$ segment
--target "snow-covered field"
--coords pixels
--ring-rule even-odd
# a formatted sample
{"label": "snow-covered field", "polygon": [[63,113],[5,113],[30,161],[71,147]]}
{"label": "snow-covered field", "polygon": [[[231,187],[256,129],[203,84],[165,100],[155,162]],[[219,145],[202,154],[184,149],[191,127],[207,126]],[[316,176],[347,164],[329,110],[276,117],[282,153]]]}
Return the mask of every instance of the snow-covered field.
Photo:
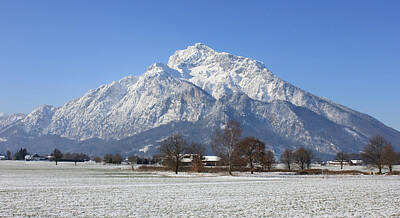
{"label": "snow-covered field", "polygon": [[72,163],[61,163],[57,166],[48,162],[30,162],[0,161],[0,217],[19,216],[39,216],[43,217],[56,216],[70,216],[99,217],[110,216],[123,217],[196,216],[253,217],[257,216],[280,217],[336,216],[343,217],[356,216],[361,217],[400,216],[400,176],[312,176],[284,175],[277,173],[265,173],[252,176],[246,173],[233,177],[210,174],[183,174],[176,176],[170,173],[142,173],[129,171],[129,166],[105,166],[100,164],[80,163],[76,166]]}

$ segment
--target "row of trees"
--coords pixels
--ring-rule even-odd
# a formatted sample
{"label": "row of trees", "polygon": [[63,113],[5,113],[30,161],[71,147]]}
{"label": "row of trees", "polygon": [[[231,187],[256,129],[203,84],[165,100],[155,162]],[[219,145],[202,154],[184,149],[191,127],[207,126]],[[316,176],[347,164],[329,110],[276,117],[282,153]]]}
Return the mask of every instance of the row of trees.
{"label": "row of trees", "polygon": [[[260,165],[265,169],[271,169],[276,160],[272,151],[265,151],[265,143],[254,137],[248,137],[241,139],[242,130],[239,124],[235,121],[229,121],[226,127],[222,130],[216,130],[214,137],[213,136],[211,147],[216,154],[220,157],[223,164],[227,166],[229,174],[231,175],[234,167],[249,165],[251,173],[253,173],[256,165]],[[162,141],[160,145],[160,152],[164,159],[163,163],[166,165],[174,165],[175,173],[177,174],[184,153],[193,154],[192,167],[198,171],[203,167],[202,158],[206,149],[202,144],[196,143],[191,143],[189,146],[181,134],[175,134]]]}
{"label": "row of trees", "polygon": [[83,153],[72,153],[68,152],[63,154],[59,149],[53,149],[55,150],[51,153],[52,159],[53,160],[54,160],[56,164],[57,165],[59,161],[63,160],[64,161],[73,161],[75,164],[76,166],[77,162],[78,162],[87,161],[85,160],[90,160],[90,157],[87,155]]}
{"label": "row of trees", "polygon": [[[55,162],[57,166],[59,161],[64,161],[75,162],[75,163],[89,160],[92,160],[98,163],[102,162],[114,164],[121,164],[124,159],[121,154],[106,154],[103,158],[98,156],[89,157],[87,154],[81,153],[69,153],[71,152],[62,153],[62,151],[58,149],[54,149],[50,156],[51,156],[50,160]],[[160,162],[160,158],[157,154],[152,157],[140,157],[135,155],[131,155],[133,156],[128,157],[128,162],[132,164],[132,165],[137,164],[152,164]],[[10,150],[6,152],[6,160],[25,160],[25,156],[30,154],[26,148],[22,148],[17,151],[13,156]],[[45,158],[47,158],[47,154],[46,156]],[[35,155],[40,156],[35,154]]]}
{"label": "row of trees", "polygon": [[392,166],[395,164],[399,163],[400,159],[400,153],[398,154],[395,152],[390,142],[386,140],[383,136],[379,136],[372,137],[369,141],[369,142],[365,147],[361,154],[362,157],[364,161],[368,164],[374,165],[378,168],[380,175],[382,172],[382,168],[386,165],[389,169],[391,173],[392,171]]}
{"label": "row of trees", "polygon": [[[51,160],[55,161],[57,165],[60,160],[63,160],[74,161],[76,166],[76,162],[80,162],[84,160],[90,160],[89,156],[83,153],[72,153],[68,152],[64,154],[59,150],[58,149],[54,149],[54,150],[51,154]],[[25,157],[30,154],[26,148],[21,148],[21,149],[17,151],[13,156],[11,152],[12,151],[7,151],[6,154],[6,159],[11,160],[25,160]],[[35,154],[34,157],[40,155]]]}
{"label": "row of trees", "polygon": [[21,148],[20,150],[15,153],[14,158],[11,158],[11,152],[9,151],[6,152],[7,157],[10,161],[11,159],[20,160],[24,160],[26,155],[30,155],[29,154],[26,148]]}
{"label": "row of trees", "polygon": [[103,162],[107,164],[120,164],[124,161],[126,161],[130,164],[132,165],[132,169],[134,169],[134,165],[137,164],[145,164],[143,165],[159,163],[158,162],[160,161],[160,157],[157,155],[152,155],[154,156],[150,158],[148,157],[140,157],[136,155],[132,155],[125,159],[121,154],[117,153],[115,154],[105,154],[103,158],[102,158],[98,156],[94,157],[93,160],[98,163]]}
{"label": "row of trees", "polygon": [[[266,150],[265,143],[254,137],[246,137],[241,139],[242,130],[238,122],[231,120],[227,124],[222,130],[216,130],[215,134],[212,139],[211,147],[216,154],[221,158],[223,165],[227,166],[229,174],[232,175],[233,168],[248,166],[251,173],[253,174],[256,166],[261,166],[263,170],[271,170],[276,162],[274,153],[270,150]],[[176,134],[162,141],[160,145],[160,152],[166,162],[172,163],[175,168],[175,173],[178,173],[180,162],[184,153],[197,154],[194,158],[192,163],[195,169],[201,167],[201,158],[205,150],[203,145],[197,143],[193,143],[188,146],[182,135]],[[292,164],[297,164],[301,170],[309,168],[314,157],[313,152],[302,147],[294,151],[287,149],[282,153],[281,160],[287,167],[290,171]]]}
{"label": "row of trees", "polygon": [[118,154],[108,154],[104,155],[104,159],[103,159],[105,163],[116,164],[121,164],[122,160],[123,162],[123,158],[120,154],[116,153]]}
{"label": "row of trees", "polygon": [[236,167],[249,166],[251,174],[253,174],[256,165],[260,165],[264,169],[270,170],[275,162],[276,162],[274,154],[271,150],[266,151],[265,143],[254,137],[246,137],[243,139],[241,139],[242,130],[239,123],[235,121],[231,120],[227,124],[221,131],[217,129],[214,136],[212,140],[211,147],[215,153],[219,156],[224,163],[224,165],[227,165],[229,174],[232,175],[233,168]]}
{"label": "row of trees", "polygon": [[[276,162],[274,154],[271,150],[266,151],[264,143],[258,139],[253,137],[248,137],[241,139],[242,130],[238,122],[231,120],[227,124],[222,130],[216,130],[215,134],[212,139],[211,147],[215,153],[221,158],[223,165],[227,166],[229,174],[232,175],[232,171],[236,167],[248,166],[252,174],[256,166],[261,166],[263,170],[267,169],[270,170]],[[203,145],[197,143],[193,143],[188,146],[182,135],[176,134],[162,141],[160,145],[160,154],[164,157],[164,161],[175,167],[175,173],[178,173],[180,162],[184,153],[196,154],[199,156],[194,158],[192,163],[194,167],[198,168],[202,166],[201,158],[205,150]],[[393,165],[400,162],[400,154],[396,153],[390,143],[381,136],[376,136],[371,138],[360,155],[366,164],[374,165],[379,169],[379,173],[382,173],[382,168],[386,165],[392,173]],[[295,150],[285,149],[280,157],[280,162],[284,164],[289,171],[293,168],[293,164],[302,170],[311,167],[311,163],[315,160],[315,155],[312,150],[301,147]],[[343,162],[348,160],[349,155],[343,152],[338,152],[336,158],[340,161],[343,169]]]}
{"label": "row of trees", "polygon": [[[211,146],[216,154],[219,155],[228,167],[229,174],[232,175],[232,169],[236,166],[249,166],[251,174],[253,174],[255,165],[261,166],[263,170],[268,170],[270,171],[276,162],[274,153],[270,150],[266,150],[265,143],[254,137],[247,137],[243,139],[240,139],[242,131],[239,123],[231,120],[223,130],[216,130]],[[310,150],[301,147],[294,151],[287,149],[282,153],[280,161],[285,164],[286,168],[290,170],[293,163],[297,164],[302,171],[307,167],[309,169],[314,157],[314,153]]]}
{"label": "row of trees", "polygon": [[294,151],[289,149],[285,149],[281,155],[280,161],[285,164],[286,168],[290,170],[291,170],[291,168],[292,164],[296,164],[302,171],[306,168],[310,168],[312,162],[314,158],[314,154],[311,150],[303,148],[305,147],[301,147]]}
{"label": "row of trees", "polygon": [[[400,164],[400,152],[396,153],[391,143],[382,136],[379,135],[369,138],[369,143],[365,146],[363,150],[360,154],[361,159],[367,164],[374,166],[378,168],[380,175],[384,166],[388,166],[387,167],[391,173],[393,170],[393,165]],[[340,162],[341,168],[342,169],[345,162],[349,162],[349,154],[342,152],[338,152],[336,156],[336,160]]]}
{"label": "row of trees", "polygon": [[7,150],[5,156],[7,160],[24,160],[26,155],[30,155],[29,154],[26,148],[21,148],[21,149],[17,151],[13,156],[11,152],[12,151]]}

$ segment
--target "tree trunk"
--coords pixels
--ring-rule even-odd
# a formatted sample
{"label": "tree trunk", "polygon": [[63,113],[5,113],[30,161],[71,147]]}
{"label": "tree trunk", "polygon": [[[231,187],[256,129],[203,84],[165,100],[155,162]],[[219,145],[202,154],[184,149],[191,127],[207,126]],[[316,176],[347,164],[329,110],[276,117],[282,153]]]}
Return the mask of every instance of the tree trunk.
{"label": "tree trunk", "polygon": [[290,163],[287,163],[288,170],[290,171]]}
{"label": "tree trunk", "polygon": [[178,174],[179,162],[177,159],[176,164],[175,173]]}
{"label": "tree trunk", "polygon": [[381,166],[377,167],[379,168],[379,174],[382,174],[382,167]]}
{"label": "tree trunk", "polygon": [[343,162],[341,160],[341,169],[343,169]]}
{"label": "tree trunk", "polygon": [[228,160],[228,164],[229,166],[228,167],[229,175],[233,176],[232,175],[232,168],[231,159],[231,155],[229,155]]}
{"label": "tree trunk", "polygon": [[392,165],[390,163],[389,165],[388,168],[389,166],[389,171],[392,172]]}
{"label": "tree trunk", "polygon": [[252,175],[253,173],[253,163],[251,157],[250,159],[250,169]]}
{"label": "tree trunk", "polygon": [[75,163],[74,161],[76,167],[77,163],[75,160]]}
{"label": "tree trunk", "polygon": [[58,161],[56,159],[55,163],[56,161],[56,165],[58,165]]}

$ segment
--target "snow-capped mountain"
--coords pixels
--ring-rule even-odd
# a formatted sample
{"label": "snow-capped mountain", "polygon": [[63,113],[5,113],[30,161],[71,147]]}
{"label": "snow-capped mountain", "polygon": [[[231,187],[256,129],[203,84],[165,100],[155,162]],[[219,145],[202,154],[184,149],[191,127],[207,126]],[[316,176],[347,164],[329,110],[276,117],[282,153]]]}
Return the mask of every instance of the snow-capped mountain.
{"label": "snow-capped mountain", "polygon": [[214,130],[230,119],[235,119],[242,124],[245,135],[252,135],[264,140],[269,147],[279,154],[282,148],[304,146],[314,149],[322,154],[332,155],[338,151],[357,152],[362,149],[369,137],[378,134],[382,135],[395,144],[400,144],[400,133],[371,117],[307,92],[279,78],[266,68],[262,62],[213,50],[200,42],[183,50],[176,51],[170,58],[167,65],[159,63],[151,65],[141,77],[130,76],[90,91],[78,99],[73,100],[58,108],[46,105],[40,106],[27,115],[0,116],[0,138],[15,137],[22,134],[33,138],[51,136],[71,140],[67,143],[85,146],[94,140],[99,144],[122,151],[133,151],[155,149],[159,140],[177,131],[182,132],[189,138],[208,143]]}

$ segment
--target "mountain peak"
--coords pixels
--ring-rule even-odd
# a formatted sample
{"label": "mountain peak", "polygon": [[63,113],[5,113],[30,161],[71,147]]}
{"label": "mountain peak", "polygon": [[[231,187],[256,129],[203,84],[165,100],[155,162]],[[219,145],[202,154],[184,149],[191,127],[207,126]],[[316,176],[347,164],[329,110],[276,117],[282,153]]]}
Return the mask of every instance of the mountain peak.
{"label": "mountain peak", "polygon": [[278,79],[267,69],[263,63],[253,59],[234,55],[224,52],[218,52],[201,43],[197,43],[194,45],[190,46],[183,50],[178,50],[169,58],[168,67],[179,71],[181,77],[200,87],[217,99],[227,94],[237,91],[245,92],[250,97],[257,100],[268,101],[272,98],[270,91],[275,87],[271,82]]}
{"label": "mountain peak", "polygon": [[192,46],[188,46],[188,49],[193,48],[195,48],[199,50],[203,50],[214,51],[213,49],[206,45],[200,42],[199,42],[197,43],[196,43]]}
{"label": "mountain peak", "polygon": [[266,70],[268,71],[263,63],[259,61],[253,59],[235,55],[225,52],[218,52],[202,43],[196,43],[196,44],[189,46],[185,49],[181,50],[178,50],[169,58],[167,66],[180,72],[182,75],[186,75],[193,68],[200,67],[208,69],[211,66],[216,66],[221,69],[221,72],[229,71],[237,67],[244,67],[248,66],[252,68],[256,68],[261,71]]}
{"label": "mountain peak", "polygon": [[214,54],[218,53],[209,47],[201,43],[196,43],[195,45],[189,46],[185,49],[183,50],[178,50],[170,57],[168,62],[168,66],[174,69],[183,69],[187,66],[195,66],[200,64],[206,60],[210,57],[216,55]]}

